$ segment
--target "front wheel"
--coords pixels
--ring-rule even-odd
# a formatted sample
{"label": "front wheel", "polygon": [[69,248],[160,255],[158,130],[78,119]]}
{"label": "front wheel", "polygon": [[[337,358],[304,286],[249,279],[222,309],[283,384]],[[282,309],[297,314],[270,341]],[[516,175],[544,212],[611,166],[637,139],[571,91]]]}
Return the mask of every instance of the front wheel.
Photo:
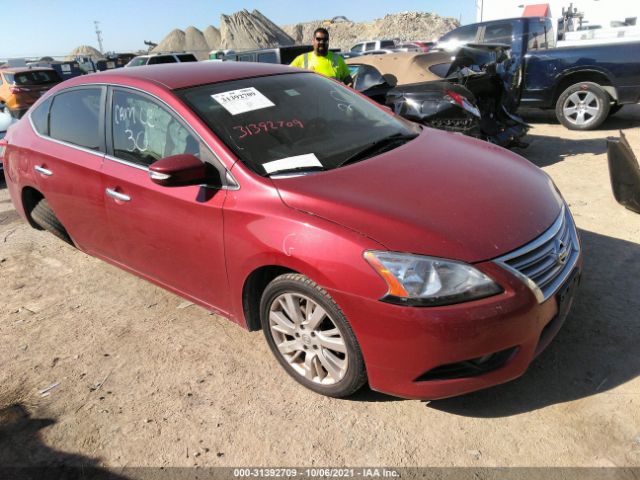
{"label": "front wheel", "polygon": [[610,100],[608,95],[598,84],[591,82],[582,82],[570,86],[560,95],[557,101],[555,111],[557,119],[567,128],[573,130],[590,130],[598,127],[608,116],[610,109]]}
{"label": "front wheel", "polygon": [[263,293],[260,310],[261,314],[262,329],[271,350],[284,369],[298,382],[317,393],[333,397],[345,397],[354,393],[366,383],[366,373],[363,358],[356,338],[349,324],[340,309],[327,292],[308,278],[299,274],[286,274],[278,277],[269,284]]}

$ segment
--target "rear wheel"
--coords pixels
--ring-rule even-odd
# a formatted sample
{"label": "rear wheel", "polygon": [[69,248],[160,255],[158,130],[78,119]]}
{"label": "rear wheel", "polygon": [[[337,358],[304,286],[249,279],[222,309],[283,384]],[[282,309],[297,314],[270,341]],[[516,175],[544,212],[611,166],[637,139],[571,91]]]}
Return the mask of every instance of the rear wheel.
{"label": "rear wheel", "polygon": [[276,278],[267,286],[262,297],[260,310],[263,331],[270,348],[283,368],[298,382],[317,393],[334,397],[343,397],[351,395],[366,383],[366,373],[363,358],[356,338],[349,324],[340,309],[327,292],[305,276],[298,274],[285,274]]}
{"label": "rear wheel", "polygon": [[596,128],[607,118],[610,110],[610,100],[608,95],[598,84],[591,82],[581,82],[568,87],[559,97],[557,101],[555,111],[557,119],[567,128],[573,130],[588,130]]}
{"label": "rear wheel", "polygon": [[57,218],[50,207],[46,199],[43,198],[39,201],[31,212],[31,217],[35,223],[45,230],[62,240],[70,244],[74,244],[63,225]]}

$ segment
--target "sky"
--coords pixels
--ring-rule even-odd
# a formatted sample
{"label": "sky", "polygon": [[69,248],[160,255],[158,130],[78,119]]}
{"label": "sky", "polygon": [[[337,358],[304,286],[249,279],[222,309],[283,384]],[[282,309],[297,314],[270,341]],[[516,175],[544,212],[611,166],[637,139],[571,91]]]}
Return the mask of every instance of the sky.
{"label": "sky", "polygon": [[54,1],[48,0],[0,0],[0,11],[14,13],[2,25],[3,40],[0,44],[0,59],[20,57],[64,56],[80,45],[98,46],[94,22],[98,20],[102,35],[104,51],[128,52],[145,49],[145,40],[158,43],[175,28],[183,30],[191,25],[203,31],[209,24],[219,28],[221,14],[230,15],[243,9],[259,11],[277,25],[285,25],[308,21],[328,19],[341,15],[355,22],[369,21],[391,13],[411,11],[429,12],[461,19],[463,24],[476,22],[475,0],[401,0],[396,2],[368,0],[326,0],[322,2],[283,1],[279,0],[260,1],[168,0],[141,0],[127,1],[119,0],[85,1],[71,0]]}

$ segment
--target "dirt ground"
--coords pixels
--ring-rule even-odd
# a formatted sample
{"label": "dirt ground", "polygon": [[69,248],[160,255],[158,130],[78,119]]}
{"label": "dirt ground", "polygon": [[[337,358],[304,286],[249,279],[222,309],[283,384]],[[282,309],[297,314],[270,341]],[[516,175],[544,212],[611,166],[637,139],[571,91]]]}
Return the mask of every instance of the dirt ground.
{"label": "dirt ground", "polygon": [[518,152],[550,174],[568,201],[580,231],[586,260],[583,281],[573,309],[558,337],[522,378],[499,387],[453,399],[430,402],[403,400],[366,390],[345,401],[322,397],[304,389],[287,376],[270,353],[261,332],[250,333],[166,291],[70,247],[50,235],[29,228],[13,210],[4,182],[0,183],[0,363],[0,460],[0,466],[66,463],[93,465],[113,469],[138,466],[489,466],[640,466],[640,218],[615,202],[609,184],[605,139],[622,129],[636,140],[636,152],[640,151],[640,106],[631,106],[612,116],[598,132],[571,132],[558,125],[549,113],[524,113],[533,126],[529,136],[530,146]]}

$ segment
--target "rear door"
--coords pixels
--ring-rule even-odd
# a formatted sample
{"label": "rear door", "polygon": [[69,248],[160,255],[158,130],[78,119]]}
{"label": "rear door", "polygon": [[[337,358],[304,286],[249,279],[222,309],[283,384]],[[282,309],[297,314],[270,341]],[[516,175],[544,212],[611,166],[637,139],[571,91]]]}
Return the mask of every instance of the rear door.
{"label": "rear door", "polygon": [[107,121],[107,157],[103,167],[104,179],[103,192],[109,222],[124,266],[184,295],[211,306],[224,313],[228,311],[228,289],[223,247],[223,223],[222,208],[226,195],[226,190],[201,186],[165,187],[153,183],[149,178],[148,165],[161,158],[182,153],[191,153],[224,173],[223,169],[209,149],[175,112],[157,98],[127,88],[113,88],[109,93]]}
{"label": "rear door", "polygon": [[107,224],[102,191],[101,168],[105,153],[104,120],[104,103],[106,96],[106,88],[101,86],[85,86],[62,91],[38,106],[30,115],[29,119],[39,135],[29,155],[30,167],[34,170],[38,188],[42,192],[56,215],[79,247],[92,253],[112,259],[116,257]]}

